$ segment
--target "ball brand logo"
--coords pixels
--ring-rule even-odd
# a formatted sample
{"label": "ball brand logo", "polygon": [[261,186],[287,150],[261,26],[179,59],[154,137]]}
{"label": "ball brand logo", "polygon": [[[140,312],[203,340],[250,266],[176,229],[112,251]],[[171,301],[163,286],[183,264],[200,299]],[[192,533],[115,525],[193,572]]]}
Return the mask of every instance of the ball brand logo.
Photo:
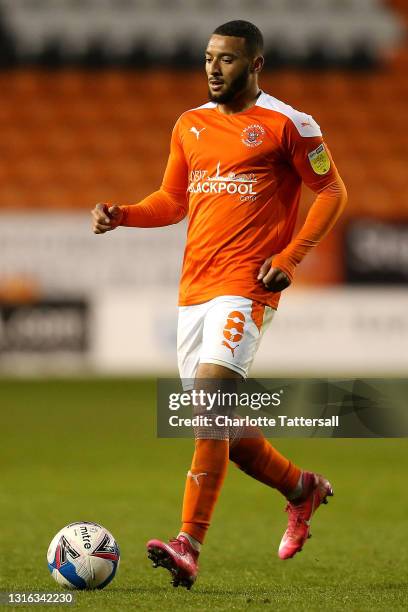
{"label": "ball brand logo", "polygon": [[88,532],[88,529],[86,525],[81,525],[80,530],[85,549],[90,549],[91,547],[91,536]]}
{"label": "ball brand logo", "polygon": [[263,143],[265,134],[265,129],[259,124],[252,124],[244,129],[241,134],[241,139],[244,144],[249,147],[253,148],[259,146]]}
{"label": "ball brand logo", "polygon": [[223,330],[224,339],[221,344],[231,350],[232,355],[234,356],[235,349],[239,346],[239,343],[243,337],[245,319],[245,315],[239,311],[233,311],[228,314],[226,325]]}

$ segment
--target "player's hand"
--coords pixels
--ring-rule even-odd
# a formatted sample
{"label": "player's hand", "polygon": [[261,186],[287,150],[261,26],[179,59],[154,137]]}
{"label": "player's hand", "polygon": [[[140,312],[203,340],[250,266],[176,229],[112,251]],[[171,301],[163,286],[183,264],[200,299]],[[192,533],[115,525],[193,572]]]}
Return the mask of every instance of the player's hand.
{"label": "player's hand", "polygon": [[291,281],[288,277],[283,271],[278,268],[271,267],[272,257],[268,257],[262,265],[259,271],[257,278],[258,280],[262,281],[266,289],[272,292],[278,292],[282,291],[288,287],[291,283]]}
{"label": "player's hand", "polygon": [[98,203],[91,212],[92,216],[92,229],[95,234],[101,234],[114,229],[120,225],[123,218],[123,211],[118,205],[111,205],[104,203]]}

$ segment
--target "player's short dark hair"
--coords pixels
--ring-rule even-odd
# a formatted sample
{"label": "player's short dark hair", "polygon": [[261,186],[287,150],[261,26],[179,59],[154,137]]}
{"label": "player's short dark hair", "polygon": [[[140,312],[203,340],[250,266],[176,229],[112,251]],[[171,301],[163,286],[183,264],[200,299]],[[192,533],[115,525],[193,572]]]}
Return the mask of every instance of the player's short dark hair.
{"label": "player's short dark hair", "polygon": [[263,52],[264,44],[263,36],[259,28],[250,22],[243,20],[233,20],[219,26],[214,30],[213,34],[224,36],[240,37],[245,39],[247,51],[249,56],[253,57]]}

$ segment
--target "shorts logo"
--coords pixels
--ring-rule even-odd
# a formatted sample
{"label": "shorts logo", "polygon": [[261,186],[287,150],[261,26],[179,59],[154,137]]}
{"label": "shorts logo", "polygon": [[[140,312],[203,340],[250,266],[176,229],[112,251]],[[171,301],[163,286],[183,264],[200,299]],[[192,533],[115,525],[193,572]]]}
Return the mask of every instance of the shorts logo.
{"label": "shorts logo", "polygon": [[331,164],[330,159],[323,143],[314,150],[308,153],[308,157],[313,170],[316,174],[321,175],[325,175],[329,171]]}
{"label": "shorts logo", "polygon": [[239,345],[239,343],[243,337],[244,329],[245,318],[244,314],[239,311],[233,311],[228,314],[226,325],[223,330],[223,335],[225,339],[222,341],[222,345],[230,349],[233,357],[235,350]]}
{"label": "shorts logo", "polygon": [[249,147],[253,148],[258,146],[262,144],[264,140],[265,133],[265,129],[261,125],[257,124],[252,124],[244,129],[241,134],[241,139],[244,144]]}

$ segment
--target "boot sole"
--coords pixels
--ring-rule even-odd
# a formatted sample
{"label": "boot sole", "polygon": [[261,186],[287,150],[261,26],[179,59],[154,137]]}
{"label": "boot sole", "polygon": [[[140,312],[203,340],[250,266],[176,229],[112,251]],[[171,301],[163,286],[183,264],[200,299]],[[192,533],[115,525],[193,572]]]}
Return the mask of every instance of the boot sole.
{"label": "boot sole", "polygon": [[162,567],[170,572],[172,576],[171,584],[175,587],[181,586],[186,588],[189,591],[195,582],[195,577],[187,576],[182,571],[168,552],[164,549],[156,547],[149,547],[147,550],[147,556],[152,562],[153,568]]}

